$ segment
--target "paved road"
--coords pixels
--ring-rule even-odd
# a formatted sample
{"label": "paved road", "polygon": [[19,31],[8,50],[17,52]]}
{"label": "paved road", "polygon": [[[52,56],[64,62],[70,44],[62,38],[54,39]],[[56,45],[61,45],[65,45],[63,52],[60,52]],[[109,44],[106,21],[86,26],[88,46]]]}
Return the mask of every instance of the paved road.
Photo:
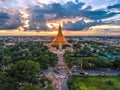
{"label": "paved road", "polygon": [[80,75],[81,71],[82,72],[89,75],[103,75],[101,74],[110,75],[116,75],[120,74],[120,71],[110,70],[111,71],[103,70],[85,70],[83,71],[77,70],[73,72],[72,70],[72,74]]}
{"label": "paved road", "polygon": [[[94,71],[89,70],[85,70],[81,72],[89,73],[87,74],[91,75],[100,75],[104,73],[107,75],[116,75],[120,74],[120,71],[116,71],[112,70],[108,71],[101,70],[101,71],[96,70]],[[57,73],[52,70],[44,70],[43,72],[44,74],[48,74],[50,72],[53,76],[55,73]],[[64,70],[64,72],[71,72],[71,74],[80,74],[81,71],[79,70],[78,70],[74,72],[68,70]]]}
{"label": "paved road", "polygon": [[68,76],[67,75],[68,72],[71,72],[72,75],[80,75],[81,72],[88,73],[86,74],[94,76],[97,75],[104,75],[102,74],[111,75],[116,75],[120,74],[120,71],[116,71],[112,70],[108,71],[102,71],[104,70],[98,71],[97,70],[95,71],[88,70],[82,71],[78,70],[73,72],[69,70],[62,70],[62,69],[58,71],[60,72],[57,72],[53,70],[44,70],[43,73],[48,75],[48,74],[52,76],[53,76],[56,81],[56,85],[55,90],[68,90],[67,86],[67,82],[66,84]]}
{"label": "paved road", "polygon": [[56,83],[55,90],[68,90],[67,83],[68,75],[67,74],[69,73],[73,75],[75,74],[76,75],[80,75],[81,72],[88,75],[95,75],[93,76],[98,75],[104,74],[107,75],[116,75],[120,74],[120,71],[110,71],[112,70],[108,71],[102,71],[104,70],[99,71],[96,70],[96,71],[91,70],[93,71],[89,70],[81,71],[80,70],[72,71],[68,70],[68,67],[66,70],[66,66],[63,58],[64,51],[58,51],[54,53],[57,53],[58,59],[58,61],[56,67],[55,66],[54,70],[44,70],[43,73],[46,74],[52,75],[56,81]]}
{"label": "paved road", "polygon": [[57,54],[58,60],[58,61],[54,69],[52,70],[44,70],[43,73],[47,75],[53,76],[54,80],[56,80],[56,83],[55,90],[68,90],[67,85],[67,76],[68,78],[67,73],[65,70],[66,69],[66,65],[63,58],[64,51],[56,51],[58,52],[53,52]]}
{"label": "paved road", "polygon": [[[65,78],[69,76],[67,76],[67,72],[65,71],[64,71],[66,67],[63,57],[64,51],[60,52],[58,50],[57,54],[58,58],[58,62],[56,68],[60,69],[59,70],[59,72],[61,75],[59,78],[61,79],[57,82],[62,83],[58,86],[62,88],[58,89],[60,90],[68,90],[67,85],[67,78]],[[61,65],[62,65],[62,66],[61,67]],[[60,86],[60,85],[61,85],[62,86]]]}

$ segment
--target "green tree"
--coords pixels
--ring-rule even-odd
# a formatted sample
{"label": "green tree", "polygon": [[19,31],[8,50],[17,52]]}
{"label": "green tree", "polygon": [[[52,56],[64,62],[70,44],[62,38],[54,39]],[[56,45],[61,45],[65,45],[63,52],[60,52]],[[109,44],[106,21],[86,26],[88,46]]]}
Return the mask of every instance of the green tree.
{"label": "green tree", "polygon": [[36,85],[31,83],[25,83],[21,86],[23,87],[20,87],[20,90],[41,90],[41,86],[40,85]]}
{"label": "green tree", "polygon": [[40,67],[39,63],[31,60],[21,60],[23,61],[18,61],[16,64],[11,67],[11,75],[16,78],[18,79],[16,80],[23,81],[28,81],[32,82],[35,77],[36,77],[36,73],[40,71]]}
{"label": "green tree", "polygon": [[120,59],[117,59],[113,61],[114,68],[120,69]]}
{"label": "green tree", "polygon": [[5,68],[8,68],[8,66],[10,63],[12,59],[11,60],[11,56],[5,56],[2,58],[2,62]]}
{"label": "green tree", "polygon": [[1,76],[0,77],[0,90],[17,90],[16,80],[15,79],[8,76],[3,75]]}

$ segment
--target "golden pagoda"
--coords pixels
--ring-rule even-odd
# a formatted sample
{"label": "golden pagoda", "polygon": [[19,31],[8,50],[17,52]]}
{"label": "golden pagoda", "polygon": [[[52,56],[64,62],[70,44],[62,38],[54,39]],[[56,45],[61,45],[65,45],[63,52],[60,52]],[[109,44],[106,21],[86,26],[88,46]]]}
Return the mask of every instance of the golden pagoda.
{"label": "golden pagoda", "polygon": [[51,44],[50,42],[50,46],[58,46],[59,50],[60,48],[61,50],[63,45],[70,46],[70,45],[66,39],[65,38],[62,32],[61,26],[59,25],[58,33],[57,34],[52,42]]}

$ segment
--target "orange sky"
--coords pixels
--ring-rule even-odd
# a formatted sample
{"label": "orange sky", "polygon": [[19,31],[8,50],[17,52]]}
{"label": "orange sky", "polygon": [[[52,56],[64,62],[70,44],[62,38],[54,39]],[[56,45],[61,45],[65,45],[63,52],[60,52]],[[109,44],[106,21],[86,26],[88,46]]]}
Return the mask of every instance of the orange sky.
{"label": "orange sky", "polygon": [[[102,1],[102,0],[98,1],[98,0],[80,0],[80,2],[82,1],[85,5],[81,6],[80,3],[77,2],[75,2],[75,0],[4,0],[4,1],[0,2],[0,7],[2,7],[2,8],[0,8],[0,10],[2,10],[2,12],[8,13],[8,14],[13,15],[14,18],[14,14],[17,15],[19,11],[21,17],[20,17],[21,22],[22,23],[21,26],[19,26],[16,29],[13,29],[13,30],[0,30],[0,36],[55,36],[57,34],[57,30],[58,30],[58,25],[61,24],[62,27],[63,22],[70,22],[71,23],[72,22],[73,26],[76,22],[81,20],[83,21],[83,23],[96,22],[96,20],[101,21],[102,22],[102,24],[105,24],[104,22],[106,22],[106,24],[108,24],[109,23],[109,25],[100,25],[100,24],[95,24],[95,25],[97,25],[97,26],[93,26],[91,27],[91,25],[90,26],[88,25],[88,28],[86,24],[79,24],[79,27],[82,27],[80,25],[83,25],[83,26],[86,25],[86,27],[82,29],[84,29],[87,28],[87,30],[74,30],[76,26],[72,28],[71,30],[73,30],[73,31],[67,31],[70,30],[69,28],[68,30],[63,30],[63,33],[65,36],[105,36],[105,35],[118,36],[120,35],[120,26],[119,26],[119,22],[118,22],[118,24],[116,24],[118,20],[119,21],[120,14],[119,13],[120,11],[119,11],[119,8],[118,9],[117,8],[115,9],[109,9],[107,7],[111,6],[114,7],[114,4],[117,5],[118,2],[117,1],[119,1],[119,0],[108,0],[108,1],[106,0],[105,1]],[[39,9],[44,11],[43,14],[45,20],[44,22],[45,25],[49,26],[47,28],[49,28],[49,30],[48,31],[45,31],[45,30],[38,30],[38,29],[41,29],[42,26],[41,22],[43,22],[42,19],[40,23],[35,23],[35,24],[32,23],[31,25],[30,22],[32,19],[32,14],[34,17],[35,15],[33,15],[33,12],[31,12],[28,10],[28,7],[31,10],[32,9],[38,10],[38,13],[37,12],[34,12],[35,14],[38,15],[39,17],[38,19],[44,18],[42,17],[38,14],[40,12]],[[61,13],[61,11],[59,15],[63,17],[60,18],[55,18],[57,16],[58,13],[57,12],[59,12],[59,10],[56,10],[54,11],[54,7],[53,7],[53,10],[51,8],[49,9],[48,6],[52,5],[53,2],[58,2],[60,6],[61,5],[62,8],[64,8],[62,11],[64,11],[64,12]],[[86,13],[86,9],[87,7],[90,8],[91,5],[91,9],[88,9],[88,11],[92,12],[94,11],[94,14],[89,13],[90,15],[87,16],[80,13],[77,16],[76,13],[81,12],[81,11],[84,12],[84,8]],[[16,22],[14,22],[14,19],[15,19],[15,21],[18,19],[15,19],[15,18],[10,19],[10,21],[8,20],[8,22],[5,23],[5,24],[8,24],[8,27],[9,25],[13,25],[11,23],[16,23]],[[28,30],[30,28],[30,25],[32,26],[32,25],[35,25],[36,28],[33,28],[38,30],[37,32],[35,30]],[[69,8],[71,8],[71,6],[69,7],[69,5],[70,3],[67,3],[68,1],[73,1],[73,2],[71,2],[73,6],[73,8],[71,10]],[[69,12],[68,13],[66,13],[66,10],[69,10],[74,13],[72,14],[68,18]],[[44,12],[46,12],[46,7],[47,7],[48,11],[52,10],[52,13],[44,13]],[[95,17],[99,17],[98,19],[93,19],[93,18],[91,18],[91,15],[95,16]],[[114,13],[116,14],[110,17],[106,17],[105,19],[104,16],[106,15],[106,16],[109,16]],[[39,6],[40,5],[40,7],[42,7],[42,8],[39,8],[39,7],[33,7],[38,5]],[[78,7],[80,5],[81,7],[78,8],[74,8],[75,7],[77,6]],[[101,15],[100,14],[97,14],[98,12],[101,13]],[[67,26],[71,28],[70,26],[71,24]],[[66,8],[65,5],[68,5]],[[4,22],[3,25],[5,28],[6,26],[4,26]],[[103,15],[103,11],[105,15]],[[116,22],[116,23],[112,23],[112,22]],[[16,2],[18,5],[16,5]],[[116,24],[116,25],[113,25],[113,24]],[[53,13],[53,11],[55,12]],[[95,13],[97,11],[97,13]],[[65,15],[63,13],[65,13]],[[62,16],[62,14],[64,15]],[[102,17],[101,15],[103,15]],[[88,16],[90,17],[88,18]],[[38,9],[35,8],[38,8]],[[80,10],[77,10],[80,9]],[[106,14],[105,14],[106,11]],[[96,14],[96,15],[93,15]],[[9,28],[6,28],[9,29]],[[78,28],[81,29],[81,28]],[[65,9],[65,11],[64,10]],[[2,25],[1,26],[2,27]]]}
{"label": "orange sky", "polygon": [[[70,18],[66,18],[55,20],[47,21],[46,24],[49,28],[49,30],[47,31],[42,30],[38,32],[37,30],[37,32],[34,30],[30,30],[24,31],[24,27],[27,27],[25,28],[29,27],[29,20],[27,18],[29,17],[28,13],[27,13],[23,11],[19,12],[22,14],[23,21],[21,22],[23,22],[23,26],[21,26],[17,29],[11,30],[0,30],[0,36],[55,36],[57,33],[58,27],[60,23],[62,27],[62,23],[60,22],[65,22],[72,21],[70,22],[74,23],[78,20],[83,19],[83,17]],[[73,31],[63,30],[63,34],[66,36],[106,36],[104,35],[109,36],[118,36],[120,33],[118,30],[120,29],[120,26],[116,25],[96,25],[98,26],[93,26],[91,27],[87,30],[81,30]],[[106,32],[105,29],[112,29],[112,31]],[[87,19],[85,19],[85,22],[91,22],[91,20]],[[115,30],[113,29],[117,29],[117,33],[113,31]]]}
{"label": "orange sky", "polygon": [[[17,36],[15,35],[20,36],[55,36],[57,33],[57,31],[42,31],[38,32],[31,30],[33,31],[26,31],[12,30],[7,31],[9,30],[0,30],[0,36]],[[113,36],[118,36],[119,34],[120,33],[112,32],[113,33],[107,32],[109,33],[104,32],[104,29],[97,29],[97,27],[94,29],[87,30],[81,31],[71,31],[63,30],[63,34],[66,36],[106,36],[104,35],[108,36],[112,35]]]}

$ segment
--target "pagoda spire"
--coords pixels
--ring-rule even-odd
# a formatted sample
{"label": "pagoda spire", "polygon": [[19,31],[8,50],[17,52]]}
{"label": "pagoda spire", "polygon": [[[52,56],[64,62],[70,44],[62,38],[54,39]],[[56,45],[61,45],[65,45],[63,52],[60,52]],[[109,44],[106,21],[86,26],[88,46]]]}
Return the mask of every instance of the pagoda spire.
{"label": "pagoda spire", "polygon": [[58,34],[58,35],[62,35],[63,37],[62,28],[61,30],[61,25],[59,23]]}
{"label": "pagoda spire", "polygon": [[60,46],[63,45],[69,45],[68,41],[66,40],[62,32],[62,29],[60,23],[59,25],[58,32],[53,41],[51,44],[52,45]]}

